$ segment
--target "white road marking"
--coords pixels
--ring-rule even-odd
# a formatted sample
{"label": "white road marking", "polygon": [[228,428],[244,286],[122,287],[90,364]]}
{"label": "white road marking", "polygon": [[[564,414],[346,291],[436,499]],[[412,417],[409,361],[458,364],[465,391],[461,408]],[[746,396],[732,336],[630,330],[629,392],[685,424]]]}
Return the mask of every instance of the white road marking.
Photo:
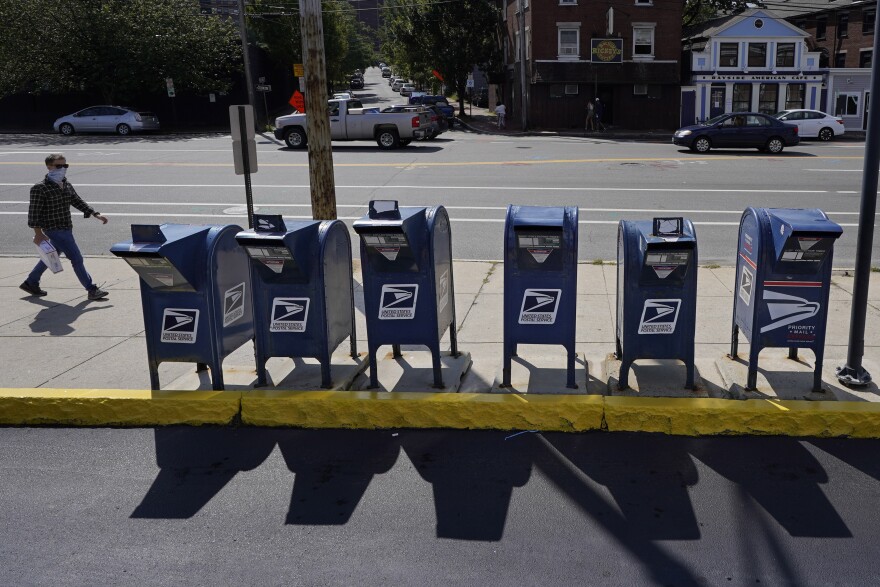
{"label": "white road marking", "polygon": [[826,172],[862,172],[862,169],[828,169],[808,168],[803,171]]}
{"label": "white road marking", "polygon": [[[455,190],[514,191],[551,191],[574,192],[648,192],[671,193],[712,193],[761,194],[819,194],[832,193],[827,190],[790,190],[768,189],[715,189],[679,188],[610,187],[567,187],[477,186],[383,185],[335,185],[336,189],[354,189],[358,190],[373,189],[440,190],[446,191]],[[241,189],[244,184],[90,184],[71,181],[76,187],[109,188],[208,188],[212,189],[223,188]],[[294,185],[252,185],[252,189],[310,189],[309,184],[296,184]],[[32,183],[0,183],[0,187],[32,187]]]}
{"label": "white road marking", "polygon": [[[217,214],[174,213],[173,218],[246,218],[247,214],[235,215],[221,213]],[[505,223],[505,218],[489,218],[485,219],[473,218],[457,218],[453,217],[449,220],[455,223],[460,222],[483,223]],[[145,213],[107,212],[107,217],[156,217],[156,214]],[[725,222],[695,221],[694,226],[723,226],[738,227],[740,222]],[[619,220],[581,220],[578,224],[589,225],[619,225]],[[312,220],[312,215],[298,216],[289,216],[285,215],[284,218],[300,220]],[[0,211],[0,215],[7,215],[26,216],[27,212]],[[360,216],[345,216],[337,219],[352,221],[360,219]],[[850,223],[838,223],[842,227],[858,227],[858,224]]]}
{"label": "white road marking", "polygon": [[[91,204],[104,206],[183,207],[226,207],[223,213],[234,214],[240,209],[244,210],[244,205],[236,204],[232,202],[164,202],[110,201],[90,200]],[[718,214],[741,215],[743,210],[684,209],[630,208],[600,208],[578,207],[579,212],[594,213],[663,213],[698,214]],[[508,206],[443,206],[446,210],[479,211],[506,211]],[[264,203],[260,202],[258,208],[312,208],[311,203],[291,204]],[[29,200],[0,200],[0,205],[29,205]],[[366,209],[366,204],[362,203],[349,204],[337,203],[336,208],[343,208]],[[825,211],[828,215],[860,215],[857,211]]]}

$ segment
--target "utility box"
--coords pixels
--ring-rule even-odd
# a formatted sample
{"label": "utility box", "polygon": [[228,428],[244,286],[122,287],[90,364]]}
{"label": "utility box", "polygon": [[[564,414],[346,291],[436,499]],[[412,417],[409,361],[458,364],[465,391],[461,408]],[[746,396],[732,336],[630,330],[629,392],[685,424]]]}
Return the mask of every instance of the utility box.
{"label": "utility box", "polygon": [[272,357],[307,357],[320,361],[322,387],[331,388],[331,354],[345,339],[349,337],[352,357],[357,357],[352,274],[351,242],[346,225],[339,220],[321,221],[298,221],[286,224],[280,215],[262,215],[254,214],[254,229],[240,232],[235,237],[251,259],[251,286],[254,306],[255,352],[259,387],[267,384],[266,361]]}
{"label": "utility box", "polygon": [[575,339],[578,227],[578,207],[539,207],[509,205],[505,225],[504,276],[504,348],[502,386],[510,386],[511,358],[517,355],[517,344],[545,344],[562,345],[567,351],[567,388],[577,388],[575,381]]}
{"label": "utility box", "polygon": [[768,347],[788,347],[790,358],[796,358],[798,348],[810,348],[816,356],[813,391],[820,391],[834,242],[842,235],[842,228],[819,209],[775,209],[751,207],[745,210],[740,222],[731,344],[731,357],[737,357],[738,334],[741,329],[750,344],[748,371],[746,390],[754,390],[757,382],[758,357],[761,350]]}
{"label": "utility box", "polygon": [[651,221],[620,221],[618,232],[616,335],[616,354],[621,363],[619,381],[620,389],[628,388],[628,373],[635,359],[678,359],[684,362],[686,369],[686,387],[694,389],[694,349],[696,310],[698,254],[695,230],[690,220],[677,218],[656,218]]}
{"label": "utility box", "polygon": [[400,357],[400,346],[404,344],[425,345],[431,350],[435,388],[444,387],[441,373],[440,340],[449,328],[452,356],[458,356],[453,280],[451,233],[448,215],[443,206],[399,208],[397,201],[389,200],[370,201],[368,215],[354,222],[353,228],[359,234],[370,369],[370,387],[378,387],[376,352],[381,345],[392,344],[394,357]]}
{"label": "utility box", "polygon": [[131,225],[132,240],[114,244],[110,251],[125,260],[139,274],[151,386],[154,391],[160,389],[158,367],[161,362],[195,362],[200,371],[210,366],[213,389],[224,390],[222,367],[223,359],[254,336],[248,257],[235,240],[235,234],[242,230],[238,225],[197,225],[163,224],[159,225]]}

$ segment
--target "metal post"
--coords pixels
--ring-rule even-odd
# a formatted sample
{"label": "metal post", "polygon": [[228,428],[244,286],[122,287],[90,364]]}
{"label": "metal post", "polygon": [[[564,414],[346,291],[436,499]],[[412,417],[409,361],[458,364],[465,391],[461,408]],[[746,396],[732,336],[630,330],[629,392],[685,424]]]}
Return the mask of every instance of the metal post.
{"label": "metal post", "polygon": [[249,142],[251,138],[247,135],[246,126],[245,106],[238,106],[239,131],[241,138],[240,142],[241,146],[242,162],[244,170],[244,175],[246,195],[246,202],[248,223],[248,227],[252,229],[254,227],[253,218],[253,203],[251,179],[251,173],[249,157]]}
{"label": "metal post", "polygon": [[321,4],[320,0],[299,0],[306,91],[305,95],[307,130],[306,128],[313,219],[320,220],[336,219],[337,215],[329,117]]}
{"label": "metal post", "polygon": [[254,86],[252,81],[248,43],[247,38],[247,32],[245,18],[245,11],[244,0],[238,0],[239,20],[239,30],[241,39],[243,54],[243,61],[245,73],[245,79],[247,88],[248,102],[251,106],[255,106]]}
{"label": "metal post", "polygon": [[[861,201],[856,256],[853,297],[847,363],[837,368],[837,378],[842,384],[858,386],[865,385],[871,382],[872,378],[862,365],[865,344],[864,339],[869,285],[871,270],[871,258],[875,218],[878,182],[878,163],[880,163],[880,117],[876,116],[880,109],[875,106],[872,113],[868,111],[868,123],[863,170]],[[876,58],[872,60],[871,97],[875,102],[880,95],[880,77]],[[880,35],[875,35],[873,46],[873,56],[880,55]],[[880,11],[875,16],[875,31],[880,25]]]}
{"label": "metal post", "polygon": [[521,108],[521,124],[523,132],[528,129],[528,102],[527,98],[526,73],[526,44],[527,42],[525,30],[525,9],[523,0],[518,0],[519,14],[520,50],[520,86],[521,90],[520,94]]}

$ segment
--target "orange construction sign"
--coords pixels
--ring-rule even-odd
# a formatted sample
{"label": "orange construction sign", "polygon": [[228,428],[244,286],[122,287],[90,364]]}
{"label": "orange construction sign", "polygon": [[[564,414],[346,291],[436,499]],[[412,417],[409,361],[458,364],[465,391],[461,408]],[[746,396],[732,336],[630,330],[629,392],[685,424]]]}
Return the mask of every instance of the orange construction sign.
{"label": "orange construction sign", "polygon": [[298,89],[293,94],[289,102],[298,112],[305,113],[305,105],[304,96]]}

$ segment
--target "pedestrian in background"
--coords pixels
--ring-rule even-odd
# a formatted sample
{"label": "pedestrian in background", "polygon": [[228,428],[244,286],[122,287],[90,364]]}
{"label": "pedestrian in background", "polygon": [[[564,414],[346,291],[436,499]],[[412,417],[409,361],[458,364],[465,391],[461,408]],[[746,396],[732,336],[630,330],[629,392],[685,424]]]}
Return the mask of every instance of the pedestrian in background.
{"label": "pedestrian in background", "polygon": [[588,100],[586,110],[585,131],[596,131],[595,118],[595,109],[592,101]]}
{"label": "pedestrian in background", "polygon": [[497,116],[498,129],[504,129],[506,125],[506,119],[505,121],[506,113],[506,108],[504,104],[500,102],[498,102],[494,110]]}
{"label": "pedestrian in background", "polygon": [[595,118],[596,128],[599,130],[606,130],[602,120],[603,115],[604,111],[604,107],[599,97],[595,97],[595,104],[594,108],[595,112]]}
{"label": "pedestrian in background", "polygon": [[[103,224],[107,223],[108,219],[96,211],[80,198],[73,186],[66,180],[66,172],[69,167],[63,154],[50,154],[45,160],[48,173],[43,180],[31,188],[28,215],[28,226],[34,229],[33,241],[38,247],[42,241],[49,240],[59,254],[64,254],[70,261],[77,277],[87,292],[89,300],[99,300],[108,296],[108,292],[104,291],[94,284],[91,277],[85,268],[82,255],[73,236],[70,210],[71,206],[84,213],[85,218],[94,217]],[[48,293],[40,288],[40,279],[48,267],[40,260],[19,288],[34,296],[44,296]]]}

